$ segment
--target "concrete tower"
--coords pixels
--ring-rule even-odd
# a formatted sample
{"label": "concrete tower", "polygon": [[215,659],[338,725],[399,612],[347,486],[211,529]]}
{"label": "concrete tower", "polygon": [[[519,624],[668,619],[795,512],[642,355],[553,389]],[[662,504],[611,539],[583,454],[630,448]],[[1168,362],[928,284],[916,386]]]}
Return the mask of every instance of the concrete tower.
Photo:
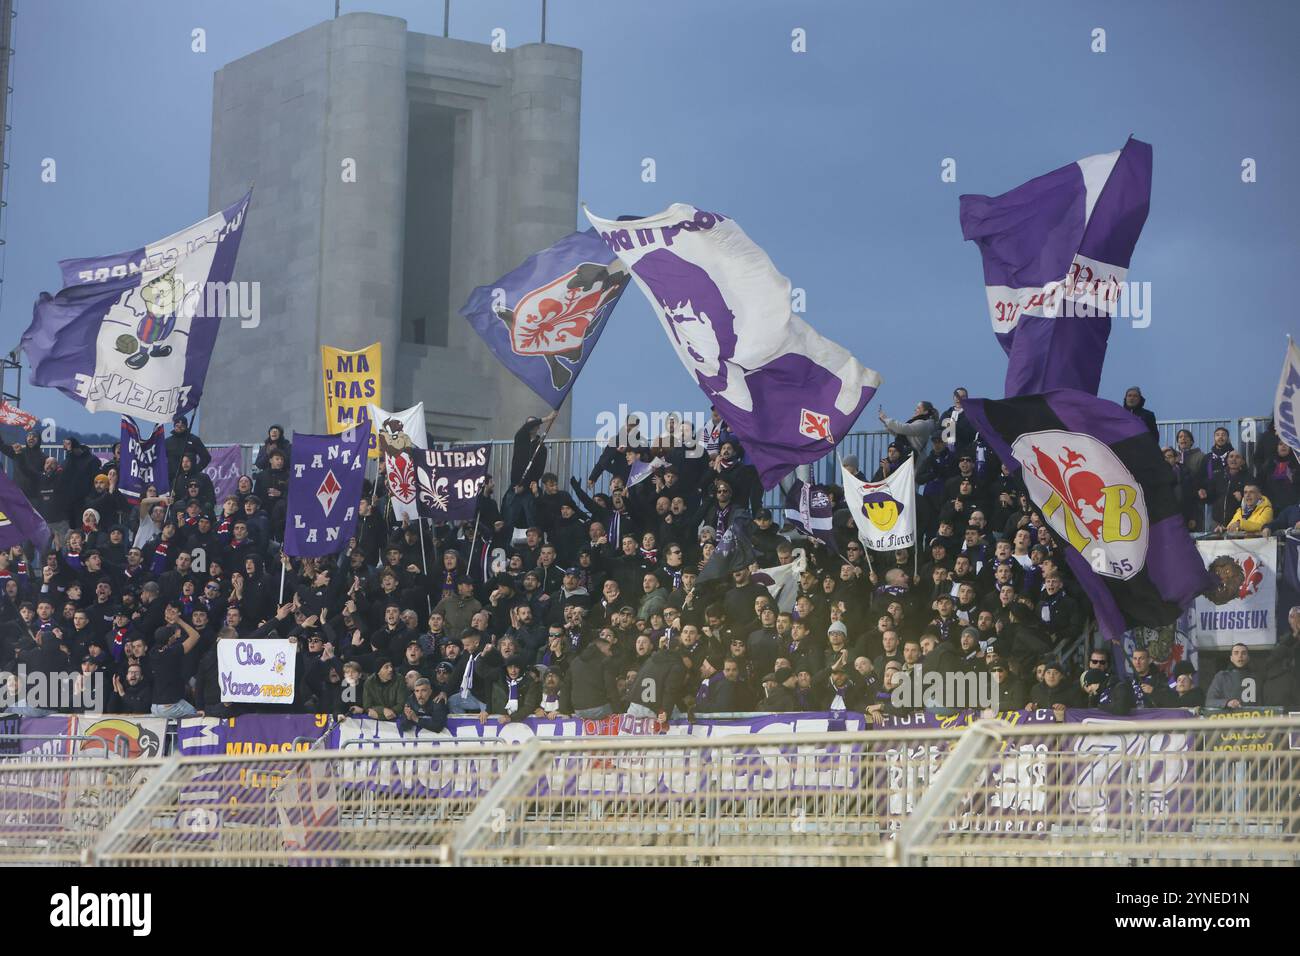
{"label": "concrete tower", "polygon": [[[325,432],[319,351],[322,344],[351,349],[383,342],[383,406],[396,409],[424,400],[429,430],[439,441],[510,436],[528,414],[545,414],[545,404],[501,367],[457,312],[473,287],[493,281],[531,254],[573,230],[576,223],[581,52],[564,46],[531,44],[497,54],[487,45],[408,32],[403,19],[357,12],[318,25],[224,66],[215,76],[209,207],[218,210],[255,185],[234,279],[260,283],[260,325],[245,329],[237,319],[226,319],[214,352],[200,412],[200,433],[208,441],[259,441],[273,421],[293,430]],[[559,438],[570,434],[567,410],[551,431]]]}

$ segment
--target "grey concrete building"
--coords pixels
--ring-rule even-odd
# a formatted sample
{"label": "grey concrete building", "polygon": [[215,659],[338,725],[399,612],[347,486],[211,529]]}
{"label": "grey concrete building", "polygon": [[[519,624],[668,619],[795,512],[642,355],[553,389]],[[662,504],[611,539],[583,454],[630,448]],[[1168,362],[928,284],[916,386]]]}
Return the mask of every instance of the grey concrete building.
{"label": "grey concrete building", "polygon": [[[472,288],[493,280],[576,227],[581,53],[576,49],[537,43],[495,53],[488,45],[412,33],[400,18],[358,12],[327,21],[226,65],[215,74],[209,206],[215,212],[255,185],[234,279],[260,283],[260,325],[244,329],[235,318],[224,321],[208,374],[198,426],[208,441],[259,441],[272,421],[298,431],[326,431],[319,355],[322,344],[352,349],[383,342],[383,405],[396,409],[424,400],[429,430],[437,439],[508,437],[528,414],[545,414],[546,405],[500,366],[458,312]],[[569,434],[567,411],[551,431],[560,438]]]}

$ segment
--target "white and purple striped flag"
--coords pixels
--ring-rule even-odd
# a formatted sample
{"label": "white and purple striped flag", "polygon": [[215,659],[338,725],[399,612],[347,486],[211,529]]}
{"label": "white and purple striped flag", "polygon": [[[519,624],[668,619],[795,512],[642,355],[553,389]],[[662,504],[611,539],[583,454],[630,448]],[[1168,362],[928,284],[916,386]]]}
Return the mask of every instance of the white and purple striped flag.
{"label": "white and purple striped flag", "polygon": [[657,215],[640,219],[606,220],[586,211],[589,220],[632,275],[652,305],[678,357],[742,443],[748,460],[757,468],[764,488],[769,490],[798,465],[821,459],[843,439],[882,382],[878,373],[860,364],[848,350],[825,338],[791,311],[791,282],[779,272],[765,252],[729,217],[677,203]]}
{"label": "white and purple striped flag", "polygon": [[1006,398],[1067,387],[1097,394],[1111,324],[1136,243],[1148,215],[1152,177],[1152,146],[1131,137],[1120,151],[1087,157],[1036,178],[1000,196],[961,195],[960,220],[964,239],[975,241],[982,253],[988,303],[993,329],[1009,359],[1005,385]]}

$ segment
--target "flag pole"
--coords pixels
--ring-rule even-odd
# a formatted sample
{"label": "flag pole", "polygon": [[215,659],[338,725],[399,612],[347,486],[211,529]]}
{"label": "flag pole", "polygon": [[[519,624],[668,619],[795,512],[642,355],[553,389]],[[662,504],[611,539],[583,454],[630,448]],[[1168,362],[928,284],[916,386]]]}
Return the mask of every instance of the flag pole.
{"label": "flag pole", "polygon": [[281,572],[279,590],[279,598],[277,602],[277,607],[283,604],[286,566],[284,559],[283,561],[284,554],[282,551]]}
{"label": "flag pole", "polygon": [[429,578],[423,533],[424,516],[419,516],[417,519],[419,523],[419,532],[422,563],[424,573],[426,580],[426,599],[427,613],[431,616],[432,610],[431,598],[429,594]]}

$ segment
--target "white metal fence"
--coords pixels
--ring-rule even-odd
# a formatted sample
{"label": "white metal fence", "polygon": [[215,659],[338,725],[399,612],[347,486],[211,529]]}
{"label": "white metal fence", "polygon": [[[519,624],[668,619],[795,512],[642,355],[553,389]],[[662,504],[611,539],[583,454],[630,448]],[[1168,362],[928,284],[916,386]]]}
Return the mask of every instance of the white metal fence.
{"label": "white metal fence", "polygon": [[1164,865],[1295,864],[1300,861],[1300,717],[1231,721],[1135,721],[1015,726],[988,720],[964,730],[682,737],[536,738],[522,744],[463,744],[286,753],[269,756],[0,763],[0,862],[33,864],[334,866],[438,864],[805,865]]}

